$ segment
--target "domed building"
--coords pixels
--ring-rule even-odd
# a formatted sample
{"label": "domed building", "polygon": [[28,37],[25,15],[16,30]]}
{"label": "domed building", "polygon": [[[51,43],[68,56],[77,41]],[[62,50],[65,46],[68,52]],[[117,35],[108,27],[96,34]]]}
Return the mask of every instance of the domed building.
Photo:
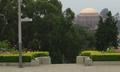
{"label": "domed building", "polygon": [[91,30],[96,30],[97,29],[97,25],[99,21],[99,14],[95,9],[91,8],[86,8],[81,10],[79,15],[77,15],[77,17],[75,19],[75,23],[81,26],[83,26],[89,28]]}

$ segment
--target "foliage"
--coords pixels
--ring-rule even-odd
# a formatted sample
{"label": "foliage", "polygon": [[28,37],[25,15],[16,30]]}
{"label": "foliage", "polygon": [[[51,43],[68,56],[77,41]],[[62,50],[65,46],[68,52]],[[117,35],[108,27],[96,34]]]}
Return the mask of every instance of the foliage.
{"label": "foliage", "polygon": [[104,21],[100,16],[100,22],[99,20],[98,28],[95,35],[96,39],[96,49],[100,51],[106,51],[108,47],[114,46],[116,49],[118,45],[117,42],[117,37],[118,33],[116,25],[117,21],[113,18],[111,12],[108,12],[107,16],[108,16]]}
{"label": "foliage", "polygon": [[104,54],[100,54],[102,55],[91,55],[92,60],[95,61],[120,61],[120,54],[106,54],[108,55]]}
{"label": "foliage", "polygon": [[10,48],[10,42],[9,42],[6,40],[2,41],[0,43],[0,48]]}
{"label": "foliage", "polygon": [[3,51],[14,51],[16,49],[12,48],[11,47],[11,43],[9,41],[5,40],[4,41],[0,41],[0,50]]}
{"label": "foliage", "polygon": [[[49,56],[49,53],[47,52],[30,52],[28,53],[24,53],[22,57],[23,57],[23,62],[31,62],[31,60],[36,58],[37,57],[45,56]],[[0,62],[19,62],[19,54],[0,54]]]}
{"label": "foliage", "polygon": [[[19,62],[19,55],[17,54],[14,55],[10,54],[8,55],[0,55],[0,62]],[[23,55],[23,62],[30,62],[32,60],[32,56],[30,55]]]}
{"label": "foliage", "polygon": [[75,61],[76,57],[78,54],[80,50],[79,51],[80,47],[79,45],[81,44],[77,43],[80,41],[76,39],[78,38],[78,37],[73,26],[74,22],[73,24],[74,16],[75,15],[74,12],[69,8],[67,9],[63,12],[64,18],[64,22],[62,27],[65,29],[60,31],[62,31],[61,38],[62,41],[61,42],[62,47],[61,45],[62,48],[61,49],[63,54],[64,60],[64,62],[68,63],[72,63],[76,61],[76,59]]}
{"label": "foliage", "polygon": [[92,53],[95,54],[100,54],[102,52],[96,51],[83,51],[79,54],[83,56],[86,55],[84,56],[88,55],[91,55]]}
{"label": "foliage", "polygon": [[73,26],[75,27],[75,30],[78,36],[78,39],[80,39],[79,43],[81,46],[81,50],[93,50],[95,46],[95,39],[94,32],[91,31],[84,27],[77,25]]}
{"label": "foliage", "polygon": [[29,52],[25,53],[25,55],[29,54],[33,56],[34,58],[44,56],[49,56],[49,52],[44,52],[46,51],[42,52],[43,51],[39,52]]}
{"label": "foliage", "polygon": [[82,56],[87,56],[91,57],[93,61],[120,61],[119,57],[120,59],[120,53],[111,53],[107,52],[93,51],[84,51],[82,52],[81,53]]}
{"label": "foliage", "polygon": [[[52,51],[49,48],[53,48],[52,47],[56,48],[59,46],[54,46],[54,44],[51,45],[49,42],[53,42],[54,41],[52,37],[51,39],[52,35],[54,38],[54,33],[60,28],[57,28],[61,25],[62,21],[61,22],[62,16],[62,7],[61,2],[60,2],[57,0],[23,0],[22,7],[22,18],[29,17],[33,19],[33,21],[31,22],[22,22],[22,31],[23,44],[23,48],[27,48],[27,50],[38,51],[42,50],[43,51],[48,51],[50,50],[50,56]],[[17,18],[17,0],[1,0],[0,3],[0,14],[3,14],[5,16],[6,20],[7,21],[4,21],[2,20],[3,23],[0,23],[1,26],[0,27],[2,26],[4,27],[0,28],[2,32],[0,32],[0,40],[2,40],[6,39],[11,42],[13,48],[14,45],[17,49],[18,45],[17,44],[18,39],[17,41],[18,36],[17,35],[18,31],[17,26],[18,23]],[[2,19],[1,16],[0,19]],[[7,24],[4,23],[7,22]],[[58,52],[57,53],[58,55]]]}
{"label": "foliage", "polygon": [[0,28],[0,41],[6,40],[6,39],[12,43],[12,45],[16,43],[17,43],[17,0],[1,0],[0,3],[0,15],[3,15],[1,16],[0,16],[0,20],[3,19],[4,19],[1,23],[0,21],[0,25],[2,25]]}

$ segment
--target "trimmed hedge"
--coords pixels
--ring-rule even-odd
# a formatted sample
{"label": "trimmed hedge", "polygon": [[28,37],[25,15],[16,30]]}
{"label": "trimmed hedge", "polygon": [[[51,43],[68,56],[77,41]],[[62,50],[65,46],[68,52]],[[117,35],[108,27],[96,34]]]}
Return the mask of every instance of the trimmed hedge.
{"label": "trimmed hedge", "polygon": [[[17,54],[13,54],[15,55],[9,54],[11,55],[0,55],[0,62],[19,62],[19,55]],[[33,59],[32,55],[23,55],[23,62],[29,62]]]}
{"label": "trimmed hedge", "polygon": [[94,61],[120,61],[120,53],[109,53],[105,52],[93,51],[84,51],[80,54],[83,56],[88,56]]}
{"label": "trimmed hedge", "polygon": [[[49,53],[47,52],[31,52],[23,54],[22,58],[23,56],[23,62],[31,62],[31,60],[37,57],[44,56],[49,56]],[[0,62],[19,62],[19,54],[0,54]]]}
{"label": "trimmed hedge", "polygon": [[91,55],[92,60],[95,61],[120,61],[120,55],[106,55],[102,54],[104,55]]}
{"label": "trimmed hedge", "polygon": [[39,57],[45,56],[49,56],[49,52],[30,52],[25,54],[32,54],[32,55],[34,58]]}
{"label": "trimmed hedge", "polygon": [[92,54],[101,54],[101,52],[97,51],[83,51],[83,53],[82,51],[80,55],[85,56],[90,56]]}

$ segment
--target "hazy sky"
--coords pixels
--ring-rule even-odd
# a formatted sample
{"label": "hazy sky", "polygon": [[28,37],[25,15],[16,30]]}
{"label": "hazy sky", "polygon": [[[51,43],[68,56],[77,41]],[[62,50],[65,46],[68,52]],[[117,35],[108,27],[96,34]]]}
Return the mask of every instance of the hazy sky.
{"label": "hazy sky", "polygon": [[114,13],[119,12],[120,12],[120,0],[59,0],[62,2],[63,6],[63,10],[67,9],[65,8],[70,8],[77,14],[79,14],[81,9],[88,8],[94,8],[99,12],[102,10],[100,9],[107,8],[112,11],[112,13],[116,14]]}

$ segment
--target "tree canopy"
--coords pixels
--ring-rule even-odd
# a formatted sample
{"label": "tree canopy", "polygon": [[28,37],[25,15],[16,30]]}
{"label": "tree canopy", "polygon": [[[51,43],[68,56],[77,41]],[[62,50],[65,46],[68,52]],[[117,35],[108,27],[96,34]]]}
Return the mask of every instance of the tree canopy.
{"label": "tree canopy", "polygon": [[112,15],[110,11],[109,11],[107,15],[107,17],[104,21],[101,16],[100,18],[100,22],[99,20],[98,28],[96,32],[96,46],[97,50],[104,51],[108,50],[106,49],[112,46],[116,48],[117,48],[118,44],[117,43],[117,38],[118,34],[117,25],[116,27],[117,22]]}

